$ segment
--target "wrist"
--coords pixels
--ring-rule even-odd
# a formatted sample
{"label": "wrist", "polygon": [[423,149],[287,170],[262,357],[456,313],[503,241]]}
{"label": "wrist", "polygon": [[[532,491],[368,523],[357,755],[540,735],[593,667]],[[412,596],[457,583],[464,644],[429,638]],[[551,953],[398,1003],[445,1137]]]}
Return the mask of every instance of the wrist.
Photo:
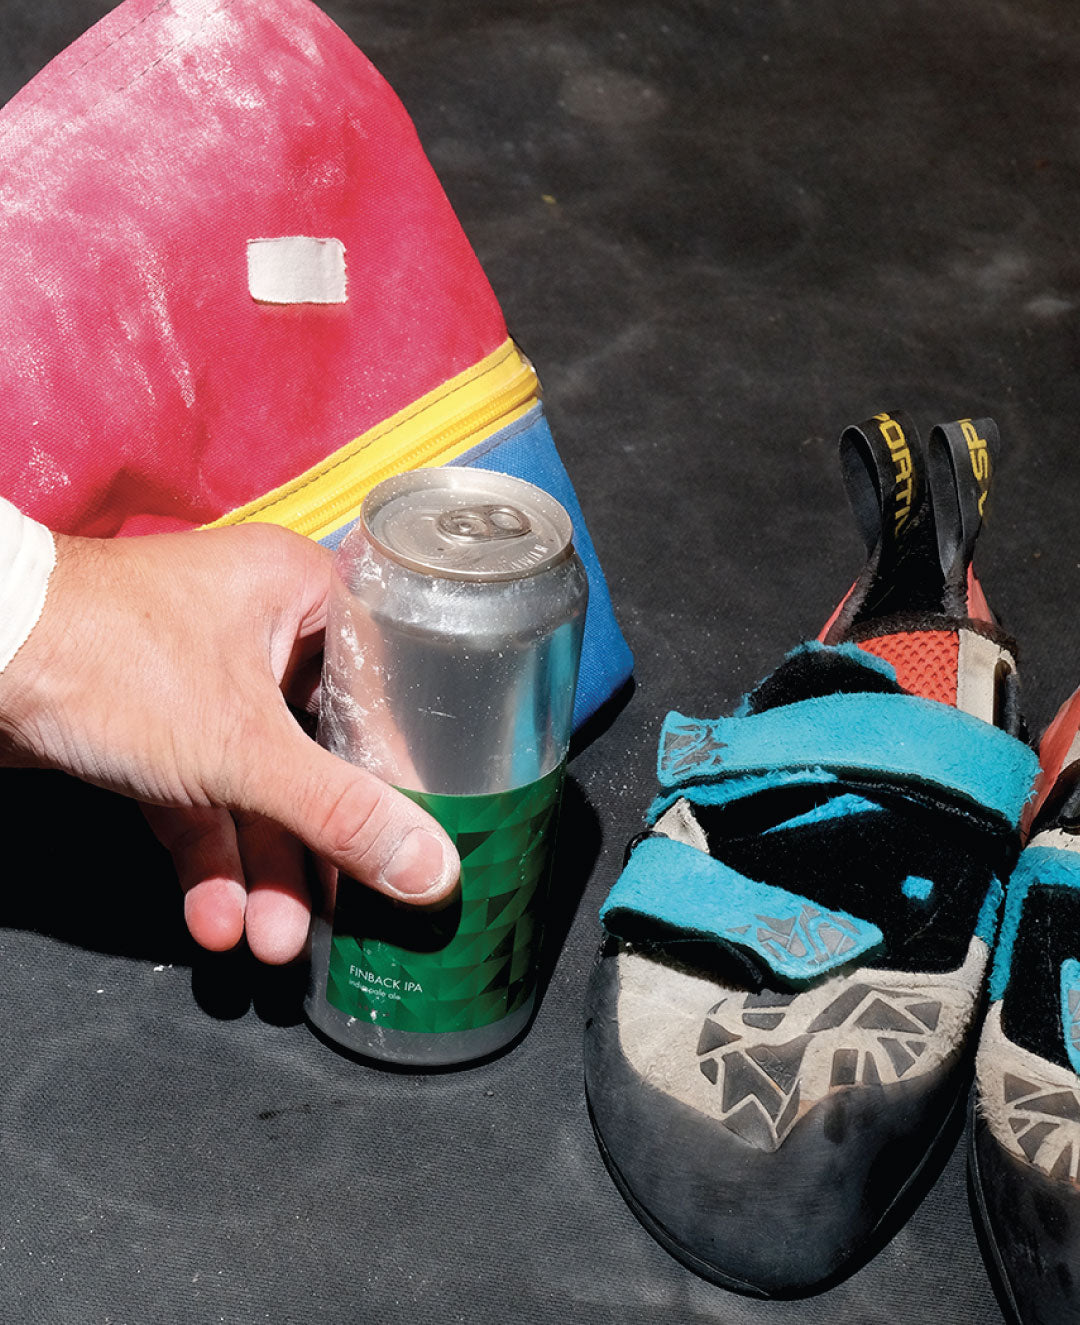
{"label": "wrist", "polygon": [[0,766],[46,766],[51,762],[45,757],[41,739],[42,718],[48,707],[48,693],[55,680],[51,662],[66,632],[62,629],[64,568],[74,545],[84,541],[56,535],[17,512],[24,523],[18,534],[18,545],[13,554],[9,503],[0,500],[0,640]]}
{"label": "wrist", "polygon": [[47,528],[26,516],[9,502],[0,497],[0,673],[4,672],[37,625],[45,604],[49,583],[56,560],[55,539]]}

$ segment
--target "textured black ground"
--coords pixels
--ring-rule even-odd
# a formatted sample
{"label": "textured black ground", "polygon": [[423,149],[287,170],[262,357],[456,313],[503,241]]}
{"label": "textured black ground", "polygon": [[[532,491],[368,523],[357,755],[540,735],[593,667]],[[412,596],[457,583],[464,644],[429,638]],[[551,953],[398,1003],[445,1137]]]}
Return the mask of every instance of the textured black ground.
{"label": "textured black ground", "polygon": [[[609,1180],[591,1136],[581,1087],[580,1004],[597,937],[596,909],[650,795],[657,726],[668,706],[707,716],[725,710],[792,645],[817,629],[856,574],[861,549],[840,489],[834,442],[842,425],[895,405],[921,422],[991,414],[1001,426],[1005,453],[979,558],[990,599],[1022,644],[1027,713],[1037,730],[1080,678],[1075,606],[1080,599],[1077,328],[1080,315],[1080,32],[1071,0],[913,0],[692,3],[669,0],[361,0],[326,5],[401,93],[504,305],[513,332],[541,370],[556,436],[583,499],[639,669],[632,702],[575,760],[559,866],[556,926],[565,938],[533,1032],[506,1057],[470,1070],[430,1077],[386,1073],[339,1058],[302,1024],[297,974],[254,971],[244,959],[198,960],[183,935],[167,866],[131,806],[50,776],[0,776],[7,851],[0,908],[0,1319],[48,1325],[369,1321],[397,1325],[516,1322],[990,1324],[1000,1319],[972,1229],[959,1150],[906,1224],[865,1269],[821,1298],[777,1304],[750,1303],[700,1281],[667,1256],[636,1223]],[[0,0],[0,95],[9,95],[108,5]]]}

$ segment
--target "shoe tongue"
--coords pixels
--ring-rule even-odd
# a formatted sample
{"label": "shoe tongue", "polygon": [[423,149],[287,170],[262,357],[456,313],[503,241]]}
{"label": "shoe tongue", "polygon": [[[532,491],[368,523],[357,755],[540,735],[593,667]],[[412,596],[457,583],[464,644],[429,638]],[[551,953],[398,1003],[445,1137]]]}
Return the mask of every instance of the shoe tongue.
{"label": "shoe tongue", "polygon": [[968,572],[981,525],[1000,446],[998,429],[991,418],[974,420],[967,419],[937,425],[931,432],[927,449],[927,461],[931,485],[931,497],[940,566],[951,594],[966,594]]}
{"label": "shoe tongue", "polygon": [[788,655],[775,670],[746,696],[743,712],[756,714],[778,706],[837,693],[899,693],[901,689],[889,664],[850,644],[833,647],[812,643],[800,647]]}

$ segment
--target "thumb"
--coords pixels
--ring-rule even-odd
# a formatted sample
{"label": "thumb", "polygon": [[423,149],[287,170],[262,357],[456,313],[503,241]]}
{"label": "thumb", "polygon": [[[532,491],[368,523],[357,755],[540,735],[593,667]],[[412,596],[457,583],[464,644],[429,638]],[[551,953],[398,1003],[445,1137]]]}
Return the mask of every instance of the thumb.
{"label": "thumb", "polygon": [[261,751],[252,748],[244,776],[242,808],[275,820],[342,872],[397,900],[421,903],[439,902],[454,890],[461,867],[455,848],[441,826],[413,801],[367,771],[354,766],[318,746],[297,725],[282,704],[280,725],[270,731]]}

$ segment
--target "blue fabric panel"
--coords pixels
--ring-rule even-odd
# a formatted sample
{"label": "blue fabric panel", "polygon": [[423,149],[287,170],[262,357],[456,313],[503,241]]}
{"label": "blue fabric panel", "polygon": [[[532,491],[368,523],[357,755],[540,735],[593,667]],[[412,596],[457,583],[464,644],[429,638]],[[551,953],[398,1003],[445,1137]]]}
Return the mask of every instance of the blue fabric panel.
{"label": "blue fabric panel", "polygon": [[902,694],[846,693],[808,699],[752,715],[701,721],[672,712],[664,722],[657,771],[662,788],[675,789],[691,783],[737,775],[809,768],[877,776],[899,785],[916,784],[982,807],[1015,827],[1033,786],[1039,763],[1034,753],[1022,742],[985,722],[940,703]]}
{"label": "blue fabric panel", "polygon": [[1060,975],[1061,1022],[1067,1055],[1074,1072],[1080,1074],[1080,962],[1071,958],[1062,963]]}
{"label": "blue fabric panel", "polygon": [[1003,997],[1009,980],[1012,956],[1024,903],[1030,888],[1036,884],[1080,889],[1080,854],[1057,847],[1032,845],[1023,852],[1008,884],[1003,915],[989,985],[989,997],[994,1001]]}
{"label": "blue fabric panel", "polygon": [[657,797],[649,807],[646,816],[646,825],[651,826],[673,804],[681,798],[695,805],[706,806],[721,806],[777,789],[801,786],[826,786],[840,781],[835,775],[820,769],[783,771],[754,776],[733,776],[718,782],[697,784],[678,789]]}
{"label": "blue fabric panel", "polygon": [[996,876],[992,876],[988,890],[977,918],[974,936],[985,942],[988,947],[992,947],[996,937],[999,916],[1004,896],[1004,890],[1000,881]]}
{"label": "blue fabric panel", "polygon": [[799,986],[860,957],[881,945],[883,935],[877,927],[843,912],[828,911],[785,890],[743,876],[698,849],[660,836],[641,841],[601,909],[600,918],[609,932],[619,935],[635,932],[642,920],[687,937],[710,941],[736,949],[762,963],[783,982]]}
{"label": "blue fabric panel", "polygon": [[519,419],[452,463],[501,472],[533,482],[558,500],[567,509],[574,526],[574,544],[589,577],[589,596],[580,672],[575,703],[575,727],[584,722],[630,678],[634,661],[617,623],[609,591],[575,491],[559,456],[540,404]]}
{"label": "blue fabric panel", "polygon": [[356,518],[347,523],[318,540],[323,545],[335,551],[348,532],[352,529],[356,522]]}
{"label": "blue fabric panel", "polygon": [[901,889],[903,895],[913,900],[924,901],[931,897],[934,887],[934,881],[920,876],[910,875],[902,882]]}
{"label": "blue fabric panel", "polygon": [[855,794],[842,794],[828,800],[822,804],[805,813],[797,815],[783,822],[775,824],[765,829],[765,833],[778,833],[811,825],[826,822],[851,815],[883,812],[883,807],[876,802]]}

